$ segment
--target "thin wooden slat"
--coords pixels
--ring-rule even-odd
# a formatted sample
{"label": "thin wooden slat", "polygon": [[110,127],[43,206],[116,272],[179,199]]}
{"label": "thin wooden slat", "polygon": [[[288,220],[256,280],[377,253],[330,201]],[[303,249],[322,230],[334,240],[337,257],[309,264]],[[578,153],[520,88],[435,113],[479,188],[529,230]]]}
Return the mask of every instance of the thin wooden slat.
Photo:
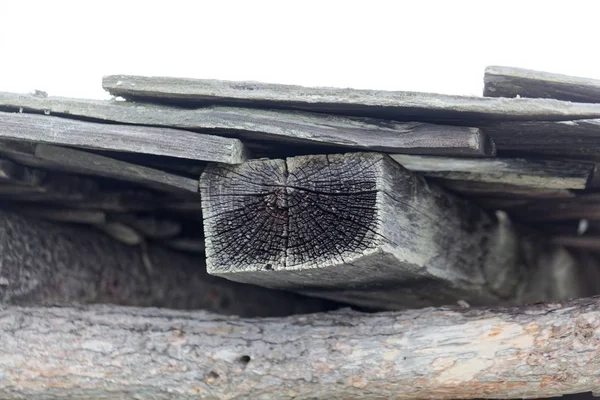
{"label": "thin wooden slat", "polygon": [[[352,153],[343,155],[321,155],[296,157],[283,160],[253,160],[237,166],[209,165],[200,179],[208,272],[231,280],[296,291],[361,305],[388,309],[452,303],[461,299],[473,304],[508,302],[518,303],[548,295],[547,288],[561,286],[556,293],[577,295],[581,283],[575,262],[560,246],[549,246],[545,239],[512,225],[504,214],[487,214],[474,205],[442,190],[403,168],[386,155],[370,153]],[[554,276],[554,268],[561,268],[561,283],[544,280],[544,289],[534,288],[540,282],[536,275]]]}
{"label": "thin wooden slat", "polygon": [[389,152],[420,154],[434,154],[462,156],[490,156],[495,154],[495,148],[492,142],[476,128],[438,125],[412,122],[404,123],[371,119],[351,118],[313,113],[219,107],[208,107],[197,109],[186,109],[147,104],[137,104],[116,101],[112,102],[58,98],[43,98],[27,95],[0,93],[0,108],[50,113],[61,116],[133,124],[180,128],[256,140],[265,140],[292,143],[297,146],[303,144],[358,148]]}
{"label": "thin wooden slat", "polygon": [[241,82],[159,77],[149,77],[122,75],[114,75],[103,78],[103,87],[113,95],[127,98],[158,102],[171,102],[190,105],[207,104],[218,104],[273,108],[287,108],[350,115],[377,117],[399,120],[438,121],[509,120],[563,120],[600,117],[600,105],[580,103],[576,104],[546,99],[521,99],[489,98],[408,92],[306,87],[252,82]]}
{"label": "thin wooden slat", "polygon": [[567,247],[571,248],[584,249],[590,251],[596,252],[600,252],[600,236],[568,236],[565,235],[561,236],[553,236],[551,240],[554,243]]}
{"label": "thin wooden slat", "polygon": [[565,221],[583,219],[597,220],[600,219],[600,195],[595,192],[590,194],[582,194],[574,197],[561,199],[550,199],[534,202],[511,210],[512,215],[528,222]]}
{"label": "thin wooden slat", "polygon": [[27,216],[52,221],[86,224],[104,224],[106,221],[106,213],[101,211],[89,210],[72,209],[61,207],[42,205],[36,205],[16,204],[9,207],[10,210],[14,211]]}
{"label": "thin wooden slat", "polygon": [[241,163],[244,159],[244,152],[243,145],[239,140],[172,129],[86,122],[50,116],[21,113],[0,112],[0,138],[79,147],[94,149],[158,155],[197,160],[221,162],[230,164]]}
{"label": "thin wooden slat", "polygon": [[484,197],[533,199],[565,198],[574,197],[574,193],[565,189],[549,189],[499,183],[462,180],[457,180],[430,178],[429,181],[437,183],[445,188],[454,192],[475,197]]}
{"label": "thin wooden slat", "polygon": [[393,159],[411,171],[420,172],[427,176],[445,179],[507,184],[520,186],[550,189],[584,189],[594,169],[594,163],[554,160],[512,158],[500,159],[472,159],[441,157],[404,155],[390,155]]}
{"label": "thin wooden slat", "polygon": [[600,103],[600,80],[539,71],[527,69],[501,66],[491,66],[486,68],[484,79],[484,96],[493,97],[508,97],[547,98],[576,102],[593,103]]}
{"label": "thin wooden slat", "polygon": [[35,147],[35,156],[55,164],[65,170],[72,172],[111,178],[137,183],[160,191],[186,191],[194,193],[198,192],[198,184],[196,180],[172,174],[159,170],[122,161],[96,154],[69,148],[40,144]]}
{"label": "thin wooden slat", "polygon": [[492,137],[499,151],[523,154],[540,154],[557,156],[596,159],[600,156],[600,119],[582,119],[584,120],[561,121],[514,122],[498,122],[481,124],[482,129]]}

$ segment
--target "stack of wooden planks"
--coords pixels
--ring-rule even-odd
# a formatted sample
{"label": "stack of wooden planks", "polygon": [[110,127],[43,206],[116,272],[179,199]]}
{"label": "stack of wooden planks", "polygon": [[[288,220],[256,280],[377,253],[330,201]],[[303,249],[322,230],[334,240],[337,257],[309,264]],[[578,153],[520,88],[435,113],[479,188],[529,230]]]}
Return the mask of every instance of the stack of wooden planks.
{"label": "stack of wooden planks", "polygon": [[[104,77],[103,86],[113,97],[110,101],[57,98],[40,91],[30,94],[0,93],[0,332],[0,367],[0,394],[4,398],[126,397],[139,393],[150,398],[295,398],[419,398],[538,397],[600,389],[597,382],[599,318],[596,299],[532,306],[536,302],[556,302],[600,294],[600,184],[595,173],[600,154],[600,81],[505,67],[486,69],[484,97],[280,85],[261,83],[118,75]],[[333,313],[246,320],[236,318],[282,316],[328,311],[343,305],[381,314],[342,310]],[[147,308],[122,308],[114,305],[206,310],[232,316]],[[525,307],[470,311],[470,306]],[[453,309],[405,310],[451,305]],[[82,303],[113,303],[77,309]]]}
{"label": "stack of wooden planks", "polygon": [[102,86],[115,97],[109,102],[52,97],[41,91],[28,95],[0,93],[0,200],[5,208],[35,218],[87,225],[133,247],[153,243],[206,257],[208,273],[236,281],[287,290],[378,309],[393,309],[462,302],[470,304],[515,304],[595,294],[599,289],[595,252],[600,250],[595,221],[600,217],[594,165],[600,151],[600,84],[595,81],[511,68],[489,67],[485,75],[485,98],[421,93],[302,87],[261,83],[132,76],[107,76]]}

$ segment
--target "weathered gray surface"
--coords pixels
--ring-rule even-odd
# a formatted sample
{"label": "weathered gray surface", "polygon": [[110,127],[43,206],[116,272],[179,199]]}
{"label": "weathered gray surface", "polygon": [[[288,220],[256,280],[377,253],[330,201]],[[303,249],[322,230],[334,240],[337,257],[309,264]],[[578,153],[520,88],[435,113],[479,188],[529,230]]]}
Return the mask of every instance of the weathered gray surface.
{"label": "weathered gray surface", "polygon": [[[138,306],[154,306],[171,308],[204,309],[225,314],[253,316],[279,316],[299,312],[310,312],[321,311],[331,306],[321,300],[304,298],[291,294],[238,284],[206,274],[203,257],[192,257],[151,245],[134,248],[119,243],[102,234],[85,229],[40,221],[1,211],[0,217],[0,304],[36,305],[47,304],[60,305],[94,303],[108,303]],[[5,371],[6,364],[1,360],[0,374]]]}
{"label": "weathered gray surface", "polygon": [[546,154],[551,155],[585,157],[593,158],[600,156],[600,119],[588,119],[590,120],[519,122],[498,122],[482,124],[482,129],[492,137],[499,151],[508,151],[526,154]]}
{"label": "weathered gray surface", "polygon": [[594,169],[594,163],[554,160],[513,158],[499,159],[473,159],[442,157],[406,155],[390,155],[396,161],[409,170],[422,173],[427,176],[452,180],[459,180],[506,184],[547,189],[584,189]]}
{"label": "weathered gray surface", "polygon": [[[515,227],[504,217],[485,213],[472,204],[446,193],[403,168],[385,155],[369,153],[354,153],[343,155],[293,157],[283,160],[254,160],[237,166],[213,165],[207,167],[200,182],[203,211],[208,273],[233,280],[298,291],[374,307],[391,308],[453,303],[460,298],[474,304],[494,304],[505,301],[516,302],[580,295],[580,284],[585,272],[578,270],[571,256],[558,246],[551,246],[540,237],[529,236]],[[555,281],[552,277],[558,268],[565,274]],[[540,291],[536,285],[542,282],[549,286]],[[537,273],[545,274],[546,278],[538,282]]]}
{"label": "weathered gray surface", "polygon": [[71,172],[117,179],[143,185],[161,191],[176,192],[185,191],[197,193],[198,189],[197,180],[173,174],[156,169],[150,168],[79,150],[50,145],[38,144],[35,148],[35,157],[55,164],[58,168]]}
{"label": "weathered gray surface", "polygon": [[330,88],[316,88],[253,82],[242,82],[178,78],[114,75],[103,78],[103,87],[112,94],[130,99],[187,104],[216,104],[273,108],[289,108],[349,115],[382,117],[398,120],[440,121],[447,120],[461,121],[506,119],[523,120],[561,120],[600,117],[600,105],[579,103],[575,104],[546,99],[514,99],[473,97],[411,92],[401,92]]}
{"label": "weathered gray surface", "polygon": [[157,155],[189,159],[220,162],[233,164],[242,162],[244,158],[244,149],[240,140],[173,129],[86,122],[50,116],[21,113],[0,112],[0,138],[79,147],[94,149]]}
{"label": "weathered gray surface", "polygon": [[126,399],[131,398],[174,399],[372,399],[498,399],[539,398],[591,391],[599,392],[600,342],[597,338],[600,327],[600,300],[584,299],[568,303],[539,305],[523,309],[430,309],[391,313],[366,314],[344,310],[331,313],[251,320],[219,316],[210,313],[100,306],[80,308],[33,308],[5,307],[0,312],[0,352],[3,364],[0,396],[8,400],[28,398],[61,399]]}
{"label": "weathered gray surface", "polygon": [[485,84],[484,91],[484,96],[493,97],[509,97],[548,98],[575,102],[594,103],[600,102],[600,80],[565,75],[512,67],[492,66],[486,68],[484,79]]}
{"label": "weathered gray surface", "polygon": [[304,144],[352,147],[382,151],[407,153],[482,156],[495,155],[495,149],[492,142],[476,128],[444,126],[411,122],[403,123],[373,119],[350,118],[314,113],[221,107],[206,107],[198,109],[187,109],[148,104],[140,104],[118,101],[100,101],[58,98],[48,98],[0,92],[0,109],[46,112],[60,116],[143,125],[180,128],[256,140],[271,140]]}

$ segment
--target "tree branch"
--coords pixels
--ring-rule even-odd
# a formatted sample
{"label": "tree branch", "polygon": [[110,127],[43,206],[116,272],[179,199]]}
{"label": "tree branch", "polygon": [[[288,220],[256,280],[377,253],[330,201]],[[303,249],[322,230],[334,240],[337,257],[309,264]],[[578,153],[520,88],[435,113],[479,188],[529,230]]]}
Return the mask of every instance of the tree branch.
{"label": "tree branch", "polygon": [[280,398],[387,398],[410,399],[536,398],[600,390],[597,372],[600,368],[600,298],[560,304],[540,305],[524,309],[483,310],[433,309],[367,314],[344,310],[325,314],[300,315],[277,319],[246,320],[207,313],[98,306],[83,308],[30,308],[8,307],[0,311],[0,396],[5,399],[28,398],[121,398],[135,395],[152,399],[241,398],[261,399]]}

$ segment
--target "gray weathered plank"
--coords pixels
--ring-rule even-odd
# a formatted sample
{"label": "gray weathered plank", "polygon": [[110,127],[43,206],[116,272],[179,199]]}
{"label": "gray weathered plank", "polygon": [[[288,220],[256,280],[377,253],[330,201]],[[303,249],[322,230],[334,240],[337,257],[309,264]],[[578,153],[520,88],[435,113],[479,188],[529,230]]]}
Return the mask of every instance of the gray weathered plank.
{"label": "gray weathered plank", "polygon": [[157,155],[206,161],[212,161],[233,164],[242,162],[244,158],[244,149],[242,144],[238,139],[226,138],[174,129],[85,122],[51,116],[17,113],[0,112],[0,138],[79,147],[94,149]]}
{"label": "gray weathered plank", "polygon": [[[315,299],[304,298],[288,293],[266,290],[262,288],[237,284],[208,275],[205,271],[203,258],[191,257],[153,245],[134,249],[91,229],[43,221],[0,210],[0,306],[2,310],[7,304],[24,305],[72,305],[94,303],[108,303],[134,306],[194,309],[205,309],[224,314],[252,316],[278,316],[291,314],[295,312],[313,312],[331,309],[331,305]],[[0,382],[5,382],[6,365],[2,362]],[[0,333],[5,344],[7,338]]]}
{"label": "gray weathered plank", "polygon": [[[386,155],[367,153],[354,153],[343,155],[304,156],[278,160],[255,160],[236,166],[210,165],[203,174],[200,182],[203,211],[208,273],[234,280],[277,288],[283,288],[368,306],[394,308],[446,303],[462,299],[474,304],[510,302],[538,299],[554,289],[556,293],[577,295],[581,277],[573,260],[561,247],[551,246],[542,238],[526,235],[524,230],[515,228],[503,215],[496,217],[482,211],[474,205],[443,191],[403,168]],[[533,286],[540,283],[534,276],[541,272],[552,275],[554,268],[563,268],[568,278],[563,283],[543,281],[548,284],[540,293]]]}
{"label": "gray weathered plank", "polygon": [[101,211],[74,209],[45,205],[17,204],[13,204],[6,208],[20,214],[36,218],[52,221],[87,224],[104,224],[106,221],[106,213]]}
{"label": "gray weathered plank", "polygon": [[390,157],[409,170],[422,173],[427,176],[446,179],[508,184],[512,185],[550,189],[584,189],[594,169],[594,163],[554,160],[513,158],[497,159],[473,159],[442,157],[406,155],[397,154]]}
{"label": "gray weathered plank", "polygon": [[545,98],[555,99],[575,102],[594,103],[600,102],[600,80],[532,70],[528,69],[499,66],[491,66],[486,68],[484,79],[484,96],[493,97],[510,97]]}
{"label": "gray weathered plank", "polygon": [[0,92],[0,108],[48,113],[61,116],[142,125],[180,128],[256,140],[260,139],[305,144],[360,148],[380,151],[425,154],[484,156],[495,155],[495,149],[492,142],[476,128],[438,125],[411,122],[405,123],[372,119],[351,118],[314,113],[221,107],[208,107],[197,109],[187,109],[148,104],[140,104],[118,101],[100,101],[58,98],[42,98],[34,96]]}
{"label": "gray weathered plank", "polygon": [[49,161],[64,170],[83,174],[100,176],[133,182],[158,190],[173,192],[186,191],[194,193],[198,192],[198,184],[196,180],[155,169],[122,161],[96,154],[74,149],[50,145],[38,144],[35,148],[35,156],[43,160]]}
{"label": "gray weathered plank", "polygon": [[34,308],[6,307],[0,311],[0,350],[3,366],[3,378],[0,382],[0,396],[7,400],[36,399],[115,399],[144,398],[160,400],[225,399],[399,399],[530,399],[593,391],[599,394],[600,342],[595,336],[600,329],[600,300],[596,298],[540,305],[516,309],[475,310],[454,308],[414,310],[397,313],[361,313],[347,310],[282,318],[242,319],[203,312],[106,306]]}
{"label": "gray weathered plank", "polygon": [[497,122],[481,124],[482,129],[491,136],[499,151],[507,151],[525,154],[542,154],[562,156],[571,156],[589,158],[598,158],[600,154],[600,119],[586,119],[584,120],[559,121],[515,122]]}
{"label": "gray weathered plank", "polygon": [[115,96],[159,102],[173,102],[181,104],[219,104],[274,108],[288,108],[349,115],[382,117],[396,120],[441,121],[448,120],[468,122],[475,120],[563,120],[600,117],[600,104],[571,103],[547,99],[519,99],[474,97],[411,92],[366,90],[296,86],[251,82],[241,82],[179,78],[114,75],[103,78],[103,87]]}
{"label": "gray weathered plank", "polygon": [[552,242],[563,246],[571,248],[584,249],[590,251],[596,252],[600,252],[600,236],[575,236],[562,235],[558,236],[554,236],[551,238]]}

